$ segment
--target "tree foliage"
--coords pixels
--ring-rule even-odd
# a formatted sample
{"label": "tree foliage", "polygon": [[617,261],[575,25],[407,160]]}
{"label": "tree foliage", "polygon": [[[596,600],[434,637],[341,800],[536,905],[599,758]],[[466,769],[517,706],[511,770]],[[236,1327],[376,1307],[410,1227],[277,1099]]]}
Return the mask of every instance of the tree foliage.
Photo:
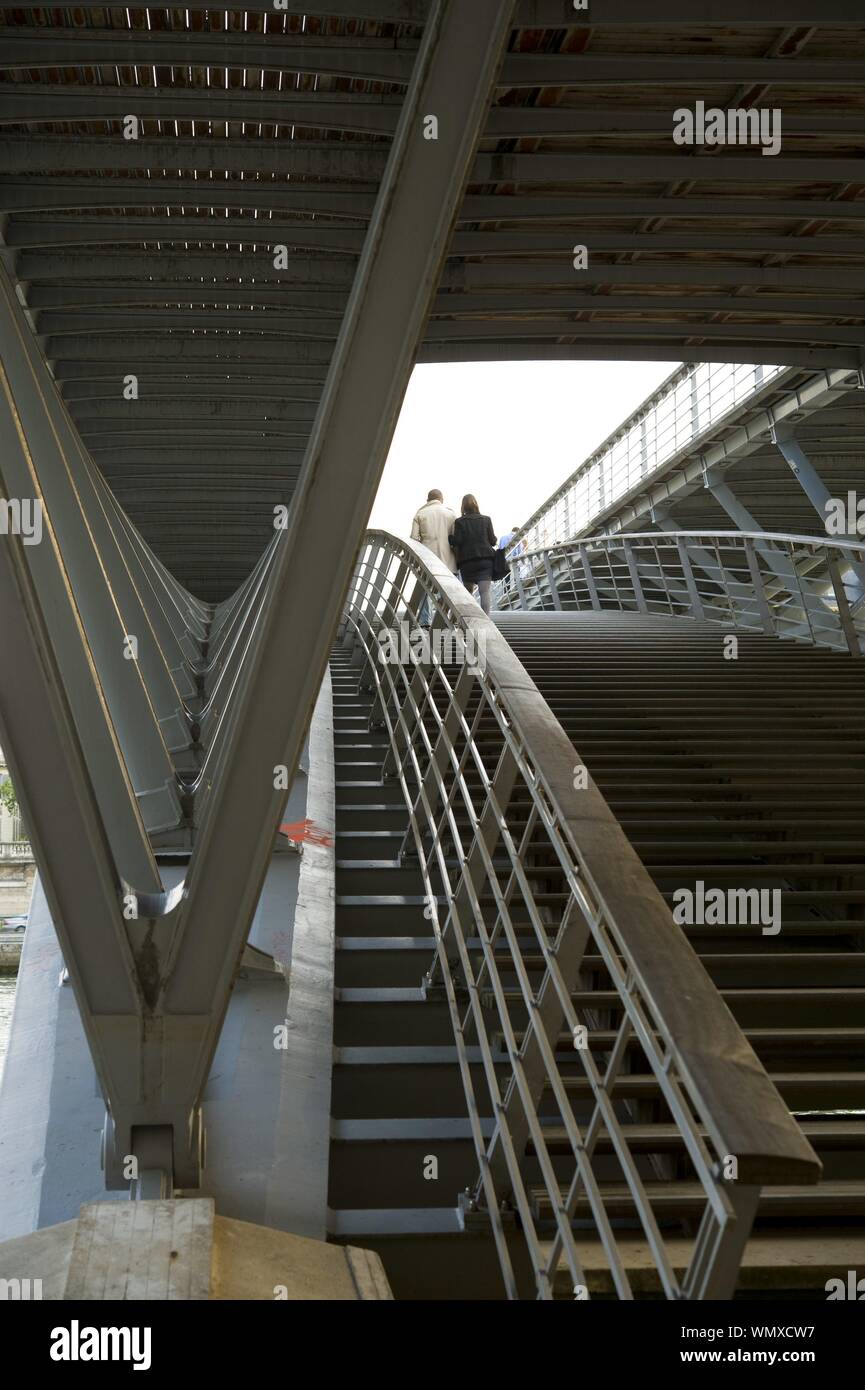
{"label": "tree foliage", "polygon": [[14,787],[10,779],[8,777],[0,781],[0,806],[4,807],[11,815],[16,814],[19,810],[17,798]]}

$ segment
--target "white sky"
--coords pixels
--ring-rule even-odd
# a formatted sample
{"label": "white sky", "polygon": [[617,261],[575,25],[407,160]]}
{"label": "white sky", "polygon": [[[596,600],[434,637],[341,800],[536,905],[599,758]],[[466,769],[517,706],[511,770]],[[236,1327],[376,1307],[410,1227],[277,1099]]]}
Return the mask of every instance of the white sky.
{"label": "white sky", "polygon": [[464,493],[473,492],[499,534],[523,523],[556,488],[677,366],[671,362],[540,362],[421,364],[414,371],[369,525],[408,535],[413,515],[432,488],[439,488],[457,512]]}

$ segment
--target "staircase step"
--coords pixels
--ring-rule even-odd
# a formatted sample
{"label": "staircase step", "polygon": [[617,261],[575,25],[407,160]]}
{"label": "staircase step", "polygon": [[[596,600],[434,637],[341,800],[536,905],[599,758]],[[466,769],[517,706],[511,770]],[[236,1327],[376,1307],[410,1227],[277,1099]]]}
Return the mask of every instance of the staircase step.
{"label": "staircase step", "polygon": [[[737,1282],[737,1296],[751,1298],[762,1296],[781,1299],[798,1293],[825,1300],[828,1279],[845,1277],[847,1269],[861,1269],[865,1260],[865,1241],[857,1230],[847,1232],[829,1227],[813,1230],[797,1225],[787,1229],[775,1225],[767,1231],[756,1230],[746,1247]],[[617,1249],[636,1297],[656,1298],[662,1291],[653,1255],[642,1233],[616,1232]],[[608,1258],[600,1240],[582,1231],[574,1234],[577,1253],[590,1297],[605,1298],[615,1294]],[[671,1233],[665,1235],[665,1250],[678,1279],[682,1279],[690,1263],[694,1247],[693,1239]],[[572,1274],[562,1261],[555,1279],[555,1297],[570,1301],[574,1298]]]}
{"label": "staircase step", "polygon": [[453,1030],[447,1005],[440,1001],[422,1001],[419,990],[338,990],[334,1011],[334,1043],[336,1047],[371,1047],[386,1037],[392,1045],[447,1045],[453,1041]]}
{"label": "staircase step", "polygon": [[396,806],[404,809],[405,804],[399,784],[384,784],[374,779],[349,780],[344,778],[336,780],[335,787],[337,807],[360,805],[373,806]]}
{"label": "staircase step", "polygon": [[392,987],[419,986],[435,955],[433,940],[426,936],[338,937],[336,943],[336,985],[342,987],[360,987],[374,979],[377,985]]}
{"label": "staircase step", "polygon": [[378,801],[370,804],[353,803],[337,800],[336,807],[336,829],[337,837],[342,833],[349,830],[362,831],[367,828],[405,832],[408,825],[408,817],[404,803]]}
{"label": "staircase step", "polygon": [[[859,1061],[865,1051],[865,1027],[778,1027],[748,1026],[742,1030],[760,1057],[779,1051],[806,1051],[810,1056],[821,1052],[834,1056],[848,1054]],[[618,1033],[612,1029],[589,1029],[588,1041],[591,1051],[608,1052],[614,1046]],[[559,1033],[556,1042],[557,1051],[573,1052],[573,1036],[568,1033]],[[638,1050],[637,1039],[630,1039],[626,1045],[629,1050]],[[516,1044],[521,1045],[522,1033],[515,1031]],[[496,1045],[502,1047],[501,1036],[493,1034]]]}
{"label": "staircase step", "polygon": [[[855,1026],[857,1020],[865,1016],[865,989],[847,988],[832,989],[780,987],[776,989],[721,989],[721,995],[741,1025],[756,1025],[762,1021],[795,1024],[798,1020],[804,1026],[818,1022],[820,1018],[832,1017],[836,1024]],[[571,999],[576,1009],[621,1013],[623,1006],[617,991],[583,991],[572,992]],[[513,1010],[524,1010],[523,995],[517,990],[507,989],[503,993]]]}
{"label": "staircase step", "polygon": [[[806,1186],[798,1185],[763,1189],[761,1196],[761,1215],[776,1218],[820,1216],[865,1217],[865,1181],[847,1180]],[[698,1217],[704,1209],[706,1200],[703,1188],[698,1182],[676,1182],[645,1183],[646,1192],[656,1216],[674,1220]],[[605,1210],[611,1219],[636,1219],[636,1210],[633,1197],[626,1184],[609,1184],[602,1187]],[[539,1221],[553,1220],[553,1207],[544,1188],[535,1188],[530,1194],[534,1215]],[[584,1220],[591,1214],[588,1202],[584,1198],[578,1201],[574,1211],[574,1220]],[[861,1232],[862,1248],[865,1253],[865,1227]]]}
{"label": "staircase step", "polygon": [[[848,1117],[842,1120],[816,1119],[802,1119],[799,1124],[805,1136],[817,1152],[836,1150],[854,1150],[865,1155],[865,1118]],[[684,1140],[677,1125],[670,1123],[622,1123],[622,1131],[631,1153],[684,1153]],[[544,1127],[544,1138],[548,1151],[552,1154],[573,1151],[565,1126],[550,1125]],[[597,1141],[594,1152],[601,1154],[615,1151],[610,1135],[602,1132]],[[705,1140],[708,1132],[701,1129],[700,1134]],[[863,1192],[865,1192],[865,1176],[863,1176]],[[530,1143],[529,1152],[534,1151]]]}
{"label": "staircase step", "polygon": [[[825,1265],[832,1272],[865,1264],[865,1026],[865,735],[861,721],[865,668],[837,655],[741,632],[738,663],[722,661],[719,629],[594,613],[589,621],[540,622],[502,614],[501,627],[547,697],[669,905],[678,887],[781,889],[781,933],[766,935],[760,923],[682,927],[825,1166],[823,1182],[814,1188],[780,1188],[765,1193],[758,1225],[746,1251],[742,1279],[756,1289],[814,1288]],[[476,1183],[477,1168],[449,1009],[440,993],[423,998],[422,981],[436,954],[418,862],[411,853],[398,860],[409,820],[398,784],[380,781],[388,737],[369,727],[374,701],[357,687],[357,665],[338,672],[336,703],[337,815],[337,935],[331,1198],[333,1235],[405,1245],[413,1276],[425,1247],[410,1244],[434,1232],[443,1242],[460,1239],[455,1193]],[[624,1072],[608,1086],[675,1260],[693,1247],[680,1225],[698,1219],[705,1201],[698,1186],[674,1175],[688,1162],[680,1136],[635,1038],[626,1044]],[[623,1006],[591,941],[573,996],[597,1060],[610,1056]],[[569,895],[560,869],[537,831],[523,866],[553,941]],[[594,1106],[593,1090],[569,1034],[556,1040],[562,1086],[582,1130]],[[635,1212],[609,1137],[603,1133],[595,1150],[596,1172],[616,1221],[634,1222]],[[554,1094],[547,1085],[537,1107],[563,1192],[573,1173],[573,1157]],[[539,988],[547,966],[523,903],[514,899],[512,912],[531,988]],[[616,1232],[641,1295],[658,1288],[641,1231]],[[526,1010],[507,948],[498,945],[496,958],[519,1047]],[[604,1252],[591,1232],[577,1231],[591,1289],[604,1296],[611,1288]],[[474,1045],[465,1052],[483,1132],[488,1138],[492,1117],[481,1052]],[[506,810],[512,836],[521,837],[533,803],[519,785]],[[478,747],[493,766],[501,741],[490,718],[478,725]],[[493,1064],[503,1084],[511,1073],[491,1006]],[[488,928],[498,920],[497,900],[483,882],[479,897]],[[439,1181],[426,1181],[422,1164],[439,1159]],[[476,966],[482,965],[482,943],[472,936],[467,945]],[[529,1147],[527,1181],[535,1183],[541,1171]],[[499,846],[492,855],[500,879],[509,871]],[[493,1004],[486,972],[481,970],[482,1003]],[[479,793],[478,771],[469,765],[466,783]],[[466,832],[469,820],[457,801],[456,822]],[[831,1225],[843,1220],[855,1228],[840,1236]],[[461,871],[455,858],[448,863],[452,883]],[[543,1221],[553,1216],[536,1192]],[[438,888],[439,922],[447,906]],[[424,726],[436,738],[432,711]]]}
{"label": "staircase step", "polygon": [[[402,1047],[348,1047],[335,1049],[332,1088],[333,1114],[341,1118],[363,1118],[383,1114],[391,1116],[452,1115],[463,1103],[463,1085],[455,1046],[423,1047],[409,1045]],[[769,1069],[771,1078],[788,1105],[803,1116],[861,1109],[865,1103],[865,1073],[859,1071],[841,1072]],[[618,1076],[607,1089],[614,1099],[660,1103],[661,1093],[658,1081],[651,1073]],[[574,1053],[560,1061],[564,1090],[575,1105],[586,1105],[594,1093],[578,1059]],[[467,1058],[481,1115],[490,1113],[479,1047],[467,1048]],[[540,1104],[540,1112],[554,1118],[559,1115],[549,1086]],[[502,1056],[496,1070],[503,1079],[506,1073],[507,1059]]]}
{"label": "staircase step", "polygon": [[340,936],[420,936],[427,934],[433,939],[431,919],[424,915],[428,905],[423,893],[388,895],[338,895],[336,904],[337,912],[337,931]]}

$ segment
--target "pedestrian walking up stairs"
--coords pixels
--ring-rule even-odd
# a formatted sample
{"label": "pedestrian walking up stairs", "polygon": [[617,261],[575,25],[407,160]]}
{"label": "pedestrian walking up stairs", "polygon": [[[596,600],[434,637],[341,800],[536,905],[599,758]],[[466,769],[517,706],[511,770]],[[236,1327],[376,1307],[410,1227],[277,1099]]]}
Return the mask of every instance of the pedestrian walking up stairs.
{"label": "pedestrian walking up stairs", "polygon": [[[865,1032],[865,887],[860,665],[841,653],[740,633],[738,660],[724,660],[723,632],[711,624],[619,612],[506,614],[492,624],[423,548],[380,532],[367,536],[332,663],[337,790],[337,957],[330,1195],[332,1237],[379,1249],[397,1297],[703,1297],[825,1295],[825,1283],[865,1260],[865,1105],[861,1056]],[[430,642],[412,660],[386,637],[417,612],[426,592],[435,614]],[[719,925],[703,910],[714,889],[724,890]]]}

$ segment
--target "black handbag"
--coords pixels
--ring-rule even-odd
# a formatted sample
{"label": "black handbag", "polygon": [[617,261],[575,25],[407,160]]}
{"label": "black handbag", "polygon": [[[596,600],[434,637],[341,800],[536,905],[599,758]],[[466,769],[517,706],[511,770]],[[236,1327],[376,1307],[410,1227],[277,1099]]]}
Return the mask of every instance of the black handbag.
{"label": "black handbag", "polygon": [[493,551],[493,569],[492,576],[494,580],[500,580],[506,578],[510,571],[509,563],[504,548],[498,548]]}

